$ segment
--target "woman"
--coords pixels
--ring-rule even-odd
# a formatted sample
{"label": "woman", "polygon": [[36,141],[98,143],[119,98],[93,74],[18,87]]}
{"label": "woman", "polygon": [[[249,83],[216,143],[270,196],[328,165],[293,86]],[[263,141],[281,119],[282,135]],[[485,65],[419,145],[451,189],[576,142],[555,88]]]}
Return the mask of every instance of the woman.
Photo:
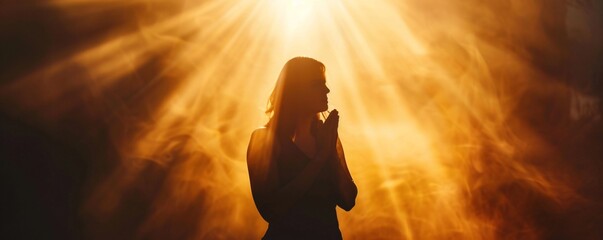
{"label": "woman", "polygon": [[253,198],[260,214],[270,224],[263,239],[342,239],[338,224],[335,207],[338,206],[347,211],[351,210],[355,204],[357,189],[348,170],[341,144],[338,140],[337,130],[339,119],[337,110],[332,110],[324,123],[320,120],[320,113],[328,109],[327,93],[331,91],[326,87],[325,66],[319,61],[304,57],[297,57],[290,60],[284,65],[270,98],[267,113],[270,119],[264,128],[256,129],[252,134],[247,153],[247,160]]}

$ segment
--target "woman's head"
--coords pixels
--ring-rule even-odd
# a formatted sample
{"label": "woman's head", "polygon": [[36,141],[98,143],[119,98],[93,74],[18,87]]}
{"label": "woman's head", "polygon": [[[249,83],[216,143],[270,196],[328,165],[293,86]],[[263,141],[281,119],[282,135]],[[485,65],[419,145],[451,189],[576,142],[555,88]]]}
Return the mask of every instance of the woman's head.
{"label": "woman's head", "polygon": [[325,68],[324,64],[314,59],[305,57],[297,57],[288,61],[284,66],[281,71],[275,87],[270,97],[266,113],[269,115],[270,119],[268,126],[278,125],[277,129],[282,127],[289,128],[297,119],[311,115],[315,115],[328,109],[327,94],[330,90],[326,87]]}

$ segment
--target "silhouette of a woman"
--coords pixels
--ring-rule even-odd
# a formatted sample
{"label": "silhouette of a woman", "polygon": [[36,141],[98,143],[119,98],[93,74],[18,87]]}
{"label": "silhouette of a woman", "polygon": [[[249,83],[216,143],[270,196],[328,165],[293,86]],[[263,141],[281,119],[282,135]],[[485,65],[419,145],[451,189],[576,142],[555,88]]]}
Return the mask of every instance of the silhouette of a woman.
{"label": "silhouette of a woman", "polygon": [[320,113],[328,109],[327,93],[331,91],[326,87],[325,66],[319,61],[304,57],[297,57],[288,61],[283,67],[269,101],[269,106],[266,112],[270,118],[266,126],[255,130],[252,134],[247,153],[247,160],[252,193],[256,206],[261,215],[269,224],[263,239],[342,239],[335,210],[336,205],[349,212],[355,204],[357,189],[348,170],[343,151],[337,132],[339,118],[337,110],[331,111],[323,124],[320,118]]}

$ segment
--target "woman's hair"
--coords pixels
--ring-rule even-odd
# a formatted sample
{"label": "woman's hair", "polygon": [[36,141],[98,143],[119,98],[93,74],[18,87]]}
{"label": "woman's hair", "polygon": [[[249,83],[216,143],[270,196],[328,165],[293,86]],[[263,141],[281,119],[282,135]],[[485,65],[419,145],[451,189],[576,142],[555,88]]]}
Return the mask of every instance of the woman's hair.
{"label": "woman's hair", "polygon": [[[306,57],[296,57],[291,59],[285,64],[280,73],[274,89],[271,94],[268,103],[266,113],[270,119],[265,127],[272,128],[278,135],[290,135],[293,133],[297,118],[299,117],[299,110],[304,102],[304,96],[300,89],[307,87],[310,80],[315,75],[316,71],[325,72],[325,68],[324,64],[314,59]],[[316,119],[319,120],[318,113]]]}

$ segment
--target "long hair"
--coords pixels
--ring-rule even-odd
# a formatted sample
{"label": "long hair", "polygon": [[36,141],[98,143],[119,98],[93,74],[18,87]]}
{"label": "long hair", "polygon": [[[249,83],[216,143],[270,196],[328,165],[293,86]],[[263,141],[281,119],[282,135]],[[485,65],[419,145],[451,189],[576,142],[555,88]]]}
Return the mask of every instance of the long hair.
{"label": "long hair", "polygon": [[[304,102],[305,96],[301,95],[299,89],[307,87],[313,72],[320,71],[324,74],[326,70],[324,64],[314,59],[306,57],[296,57],[291,59],[285,64],[280,73],[274,89],[271,94],[268,103],[266,114],[270,117],[266,127],[272,129],[278,136],[290,136],[293,134],[296,122],[300,116],[299,110]],[[315,122],[319,123],[319,114],[317,113]]]}

